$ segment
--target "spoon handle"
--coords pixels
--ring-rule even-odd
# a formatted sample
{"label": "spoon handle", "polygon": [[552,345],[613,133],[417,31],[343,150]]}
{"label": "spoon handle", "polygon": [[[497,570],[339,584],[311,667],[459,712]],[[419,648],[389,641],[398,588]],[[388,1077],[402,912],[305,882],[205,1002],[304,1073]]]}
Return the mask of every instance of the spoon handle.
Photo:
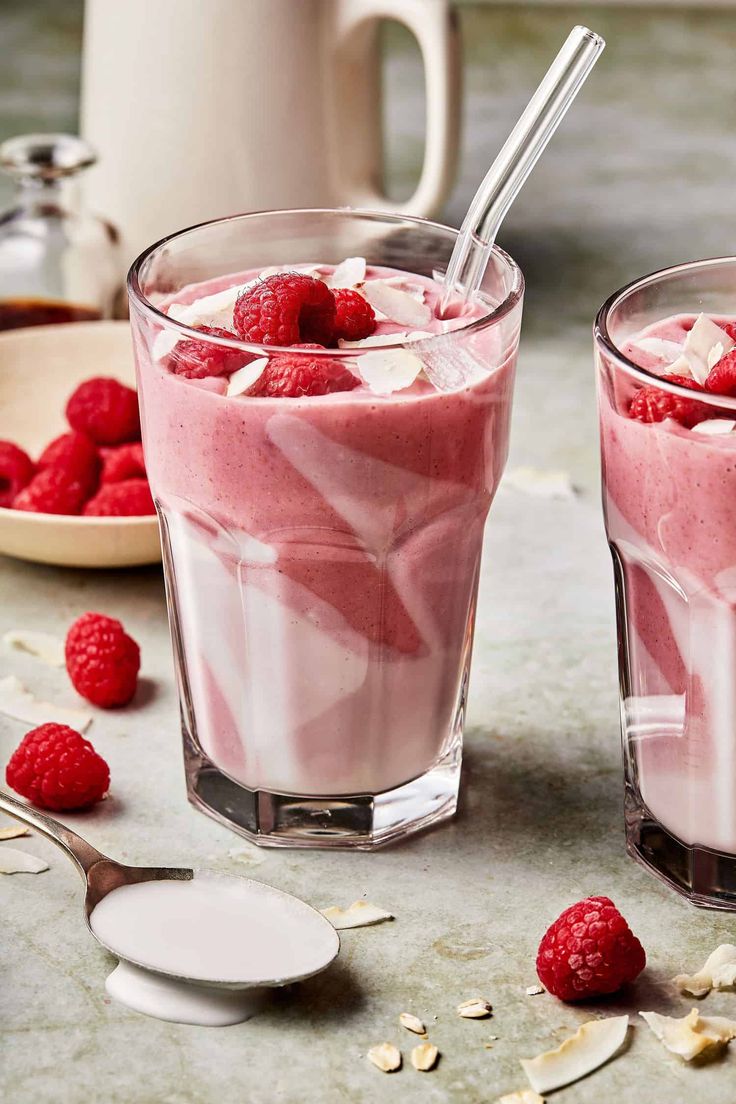
{"label": "spoon handle", "polygon": [[79,835],[52,818],[23,803],[0,790],[0,809],[9,815],[35,829],[62,849],[75,863],[84,879],[93,864],[107,858]]}

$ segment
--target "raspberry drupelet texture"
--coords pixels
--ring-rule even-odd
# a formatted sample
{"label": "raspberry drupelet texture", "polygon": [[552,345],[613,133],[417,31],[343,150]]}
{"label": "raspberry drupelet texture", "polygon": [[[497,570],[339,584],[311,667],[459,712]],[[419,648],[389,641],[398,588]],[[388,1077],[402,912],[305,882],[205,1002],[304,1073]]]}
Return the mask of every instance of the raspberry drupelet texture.
{"label": "raspberry drupelet texture", "polygon": [[[706,404],[677,395],[672,394],[654,385],[641,387],[634,396],[629,407],[629,416],[633,419],[649,423],[660,422],[668,418],[672,418],[688,429],[713,415]],[[704,390],[693,378],[674,374],[661,376],[662,380],[696,391]]]}
{"label": "raspberry drupelet texture", "polygon": [[721,358],[712,368],[705,381],[705,390],[711,393],[727,396],[736,397],[736,348]]}
{"label": "raspberry drupelet texture", "polygon": [[78,693],[97,706],[104,708],[111,708],[126,705],[135,693],[140,662],[140,649],[134,640],[126,634],[122,625],[118,620],[93,612],[86,612],[72,625],[67,635],[65,646],[66,667],[71,681]]}
{"label": "raspberry drupelet texture", "polygon": [[[167,359],[167,367],[176,374],[191,379],[199,379],[229,375],[253,359],[253,355],[242,350],[216,345],[209,342],[194,340],[179,341]],[[238,341],[238,336],[230,331],[216,327],[198,326],[197,330],[209,335]]]}
{"label": "raspberry drupelet texture", "polygon": [[71,479],[78,481],[84,487],[86,495],[91,495],[96,488],[99,479],[100,465],[100,457],[95,444],[84,434],[73,431],[55,438],[43,451],[38,461],[38,469],[55,468],[65,471]]}
{"label": "raspberry drupelet texture", "polygon": [[330,358],[310,358],[302,356],[281,355],[272,358],[260,376],[246,393],[253,397],[273,397],[290,398],[319,396],[337,392],[350,391],[361,382],[340,361]]}
{"label": "raspberry drupelet texture", "polygon": [[31,459],[25,451],[10,441],[2,440],[0,444],[0,507],[7,508],[12,506],[14,500],[21,490],[30,482],[34,475],[35,467]]}
{"label": "raspberry drupelet texture", "polygon": [[119,482],[130,479],[146,478],[146,471],[142,444],[137,442],[102,450],[102,462],[103,466],[101,480],[103,484]]}
{"label": "raspberry drupelet texture", "polygon": [[95,377],[80,384],[72,394],[66,406],[66,416],[72,428],[86,435],[98,445],[116,445],[140,439],[140,423],[137,397],[134,390],[109,377]]}
{"label": "raspberry drupelet texture", "polygon": [[143,516],[155,514],[155,508],[147,478],[131,478],[116,482],[106,482],[101,485],[96,495],[85,504],[82,513],[86,517]]}
{"label": "raspberry drupelet texture", "polygon": [[233,317],[234,329],[243,340],[266,345],[290,346],[302,342],[329,345],[333,338],[336,308],[334,296],[325,283],[306,275],[297,273],[284,273],[270,276],[244,291],[236,301]]}
{"label": "raspberry drupelet texture", "polygon": [[373,308],[363,296],[353,289],[338,289],[333,292],[336,308],[334,335],[336,340],[340,339],[352,341],[364,339],[374,333],[376,327],[376,320]]}
{"label": "raspberry drupelet texture", "polygon": [[109,789],[110,775],[107,763],[95,750],[92,744],[73,729],[56,723],[46,723],[28,732],[9,760],[6,770],[6,781],[9,786],[36,806],[56,811],[86,809],[101,799]]}
{"label": "raspberry drupelet texture", "polygon": [[62,468],[50,467],[37,473],[28,485],[19,492],[12,504],[14,509],[30,512],[73,515],[79,514],[87,494],[86,487]]}
{"label": "raspberry drupelet texture", "polygon": [[593,896],[577,903],[565,910],[546,932],[539,946],[536,963],[539,979],[546,989],[561,1000],[574,1001],[615,992],[625,984],[634,980],[645,967],[646,957],[643,947],[631,931],[626,921],[610,899],[604,896]]}

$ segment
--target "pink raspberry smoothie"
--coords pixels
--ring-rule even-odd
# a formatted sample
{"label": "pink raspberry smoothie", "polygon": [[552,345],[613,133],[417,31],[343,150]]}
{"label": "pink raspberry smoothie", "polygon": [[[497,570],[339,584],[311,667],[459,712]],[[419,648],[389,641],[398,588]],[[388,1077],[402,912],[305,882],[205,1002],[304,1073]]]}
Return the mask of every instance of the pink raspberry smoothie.
{"label": "pink raspberry smoothie", "polygon": [[[659,376],[681,375],[694,390],[692,399],[656,391],[650,392],[672,410],[660,420],[642,420],[642,385],[627,376],[601,373],[600,395],[604,506],[608,533],[614,555],[623,619],[621,637],[627,768],[652,816],[684,844],[736,854],[736,524],[736,416],[708,390],[710,370],[734,345],[730,320],[682,315],[661,320],[630,339],[621,352],[636,364]],[[705,386],[710,402],[697,401]]]}
{"label": "pink raspberry smoothie", "polygon": [[[184,721],[206,756],[226,775],[250,789],[297,795],[373,794],[387,791],[423,774],[442,758],[462,726],[483,526],[506,460],[518,333],[471,326],[492,308],[481,303],[447,323],[435,317],[440,285],[425,277],[369,267],[361,286],[391,280],[427,314],[423,325],[406,325],[384,315],[366,344],[333,351],[357,377],[354,389],[312,397],[266,398],[230,393],[226,376],[189,380],[171,371],[172,334],[163,327],[136,342],[148,477],[162,520],[175,642],[181,674]],[[426,369],[401,389],[379,392],[360,374],[364,356],[381,352],[380,339],[408,342],[407,331],[421,331],[409,349],[428,349]],[[228,330],[234,297],[227,294],[259,274],[246,272],[187,288],[163,304],[174,318],[218,292],[226,305],[200,317]],[[464,372],[460,385],[445,390],[431,382],[433,372]],[[318,275],[329,280],[334,268],[322,265]],[[429,337],[454,332],[452,342]]]}

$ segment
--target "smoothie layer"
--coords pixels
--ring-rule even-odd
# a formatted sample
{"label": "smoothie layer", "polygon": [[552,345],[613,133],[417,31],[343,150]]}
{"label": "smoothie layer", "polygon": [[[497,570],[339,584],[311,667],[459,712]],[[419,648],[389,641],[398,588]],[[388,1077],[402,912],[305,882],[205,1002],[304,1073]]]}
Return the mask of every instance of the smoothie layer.
{"label": "smoothie layer", "polygon": [[[632,415],[634,398],[642,386],[612,367],[609,375],[603,366],[600,393],[604,501],[607,529],[625,602],[624,653],[627,675],[624,709],[630,773],[652,815],[682,842],[736,853],[736,573],[736,434],[726,398],[720,410],[713,394],[692,412],[648,422]],[[637,364],[659,376],[688,374],[688,335],[693,331],[694,315],[665,319],[630,339],[621,351]],[[702,360],[690,358],[693,387],[709,375],[708,353]],[[716,348],[711,360],[727,352],[731,336],[726,332],[725,348]],[[716,318],[715,322],[729,327],[729,320]]]}
{"label": "smoothie layer", "polygon": [[[460,731],[483,527],[507,454],[516,341],[503,345],[494,328],[418,342],[432,373],[447,367],[468,374],[461,386],[441,391],[423,372],[405,388],[379,395],[361,378],[352,390],[310,398],[257,398],[228,395],[226,379],[189,380],[170,372],[160,333],[151,333],[149,346],[137,350],[149,479],[160,511],[174,579],[175,635],[179,642],[190,716],[184,719],[204,752],[220,769],[250,788],[303,795],[379,793],[421,775],[440,759]],[[434,316],[439,290],[431,280],[409,276],[413,296],[429,310],[421,332],[438,335],[464,326],[489,308],[478,304],[470,314],[442,323]],[[406,327],[387,317],[380,320],[370,345],[335,351],[354,372],[358,356],[377,351],[376,338],[406,339]],[[176,304],[190,304],[255,275],[248,272],[178,294]],[[406,273],[369,268],[365,279],[407,281]]]}

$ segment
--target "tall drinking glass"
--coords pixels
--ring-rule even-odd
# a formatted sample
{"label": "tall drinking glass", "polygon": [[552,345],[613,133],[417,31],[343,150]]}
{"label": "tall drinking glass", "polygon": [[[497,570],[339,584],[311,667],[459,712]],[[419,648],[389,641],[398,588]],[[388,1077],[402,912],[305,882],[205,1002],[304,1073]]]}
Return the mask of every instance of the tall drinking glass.
{"label": "tall drinking glass", "polygon": [[[143,253],[130,272],[130,297],[148,474],[160,517],[169,612],[180,696],[188,794],[194,805],[259,843],[274,845],[375,847],[450,816],[456,807],[478,575],[485,518],[505,464],[523,293],[522,273],[507,255],[496,248],[477,305],[449,324],[432,319],[423,338],[397,329],[380,351],[397,353],[397,371],[421,359],[421,374],[401,389],[379,394],[365,383],[365,357],[379,348],[276,349],[195,331],[176,319],[184,305],[243,283],[264,270],[365,258],[368,264],[429,280],[447,265],[457,232],[423,220],[368,212],[314,210],[259,213],[208,223],[172,236]],[[296,358],[301,364],[325,358],[356,376],[354,389],[310,397],[261,397],[230,393],[226,377],[185,378],[171,370],[171,354],[194,338],[210,344],[216,355]]]}
{"label": "tall drinking glass", "polygon": [[617,605],[622,726],[624,751],[626,836],[629,852],[695,904],[736,909],[736,431],[736,399],[699,391],[658,377],[686,373],[691,364],[700,364],[702,380],[726,348],[704,329],[705,343],[691,337],[684,356],[681,351],[700,312],[735,334],[736,258],[724,258],[684,264],[640,279],[612,296],[598,314],[595,333],[597,361],[605,522],[613,558]]}

